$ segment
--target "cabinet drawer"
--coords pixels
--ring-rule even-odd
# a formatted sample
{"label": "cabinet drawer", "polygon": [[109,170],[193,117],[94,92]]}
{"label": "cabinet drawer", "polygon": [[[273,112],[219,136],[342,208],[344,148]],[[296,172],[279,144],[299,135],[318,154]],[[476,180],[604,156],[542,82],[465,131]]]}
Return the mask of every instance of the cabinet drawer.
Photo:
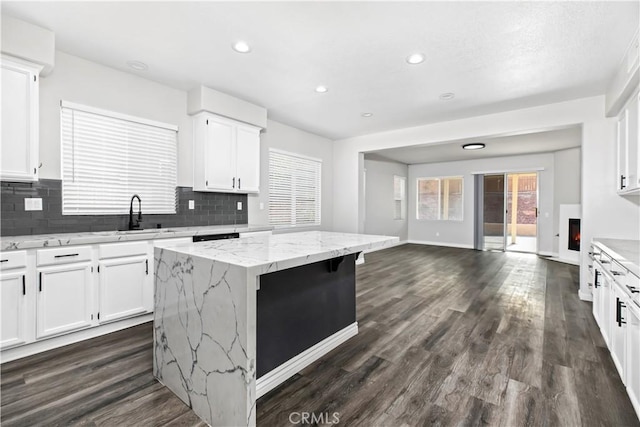
{"label": "cabinet drawer", "polygon": [[0,253],[0,269],[3,270],[24,267],[26,266],[26,251],[12,251],[8,252],[4,252]]}
{"label": "cabinet drawer", "polygon": [[92,258],[92,251],[90,246],[71,246],[69,247],[37,250],[37,266],[62,264],[85,261],[90,261]]}
{"label": "cabinet drawer", "polygon": [[103,244],[99,246],[99,259],[114,258],[139,255],[146,255],[149,250],[149,244],[146,240],[141,242],[129,242],[125,243]]}
{"label": "cabinet drawer", "polygon": [[637,305],[640,310],[640,278],[629,272],[628,271],[624,279],[625,279],[625,285],[628,290],[631,294],[634,301]]}

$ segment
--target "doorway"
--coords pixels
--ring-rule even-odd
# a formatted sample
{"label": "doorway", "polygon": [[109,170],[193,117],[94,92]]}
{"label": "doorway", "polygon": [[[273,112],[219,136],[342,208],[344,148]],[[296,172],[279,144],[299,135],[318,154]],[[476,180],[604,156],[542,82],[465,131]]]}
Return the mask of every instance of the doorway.
{"label": "doorway", "polygon": [[486,174],[482,176],[481,184],[482,191],[478,193],[482,198],[481,208],[482,216],[481,227],[477,227],[482,231],[481,245],[479,249],[490,250],[537,253],[538,174],[534,172],[520,173]]}

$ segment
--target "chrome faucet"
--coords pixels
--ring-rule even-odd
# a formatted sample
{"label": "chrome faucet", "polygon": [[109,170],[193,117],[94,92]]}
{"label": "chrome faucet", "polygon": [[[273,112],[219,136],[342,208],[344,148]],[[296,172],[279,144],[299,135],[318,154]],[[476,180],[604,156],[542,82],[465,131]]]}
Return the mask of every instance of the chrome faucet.
{"label": "chrome faucet", "polygon": [[[129,220],[129,230],[141,229],[142,216],[141,205],[141,201],[140,197],[136,194],[134,194],[131,199],[130,205]],[[137,218],[134,223],[133,214],[133,203],[136,198],[138,199],[138,213]]]}

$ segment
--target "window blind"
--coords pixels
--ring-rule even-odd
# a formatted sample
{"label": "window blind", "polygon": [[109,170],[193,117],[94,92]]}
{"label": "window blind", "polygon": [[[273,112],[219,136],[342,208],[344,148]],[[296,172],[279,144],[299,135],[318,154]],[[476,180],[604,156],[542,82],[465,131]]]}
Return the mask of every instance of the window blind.
{"label": "window blind", "polygon": [[321,160],[307,157],[272,149],[269,153],[269,213],[270,223],[275,226],[319,225],[321,221]]}
{"label": "window blind", "polygon": [[151,214],[176,214],[177,158],[177,127],[147,120],[104,111],[69,103],[61,102],[62,178],[62,212],[67,215],[79,215],[128,214],[132,194],[138,194],[142,200],[143,212]]}

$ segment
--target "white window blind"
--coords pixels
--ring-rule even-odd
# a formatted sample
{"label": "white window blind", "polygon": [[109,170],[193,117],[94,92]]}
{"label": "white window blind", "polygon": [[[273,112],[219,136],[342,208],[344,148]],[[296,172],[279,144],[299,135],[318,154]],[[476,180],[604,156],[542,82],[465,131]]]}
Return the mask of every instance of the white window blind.
{"label": "white window blind", "polygon": [[67,215],[79,215],[128,214],[132,194],[138,194],[142,200],[143,212],[151,214],[170,214],[176,212],[177,156],[177,127],[70,103],[61,102],[62,178],[62,212]]}
{"label": "white window blind", "polygon": [[321,160],[271,149],[269,153],[269,213],[270,223],[275,226],[319,225],[321,221]]}

